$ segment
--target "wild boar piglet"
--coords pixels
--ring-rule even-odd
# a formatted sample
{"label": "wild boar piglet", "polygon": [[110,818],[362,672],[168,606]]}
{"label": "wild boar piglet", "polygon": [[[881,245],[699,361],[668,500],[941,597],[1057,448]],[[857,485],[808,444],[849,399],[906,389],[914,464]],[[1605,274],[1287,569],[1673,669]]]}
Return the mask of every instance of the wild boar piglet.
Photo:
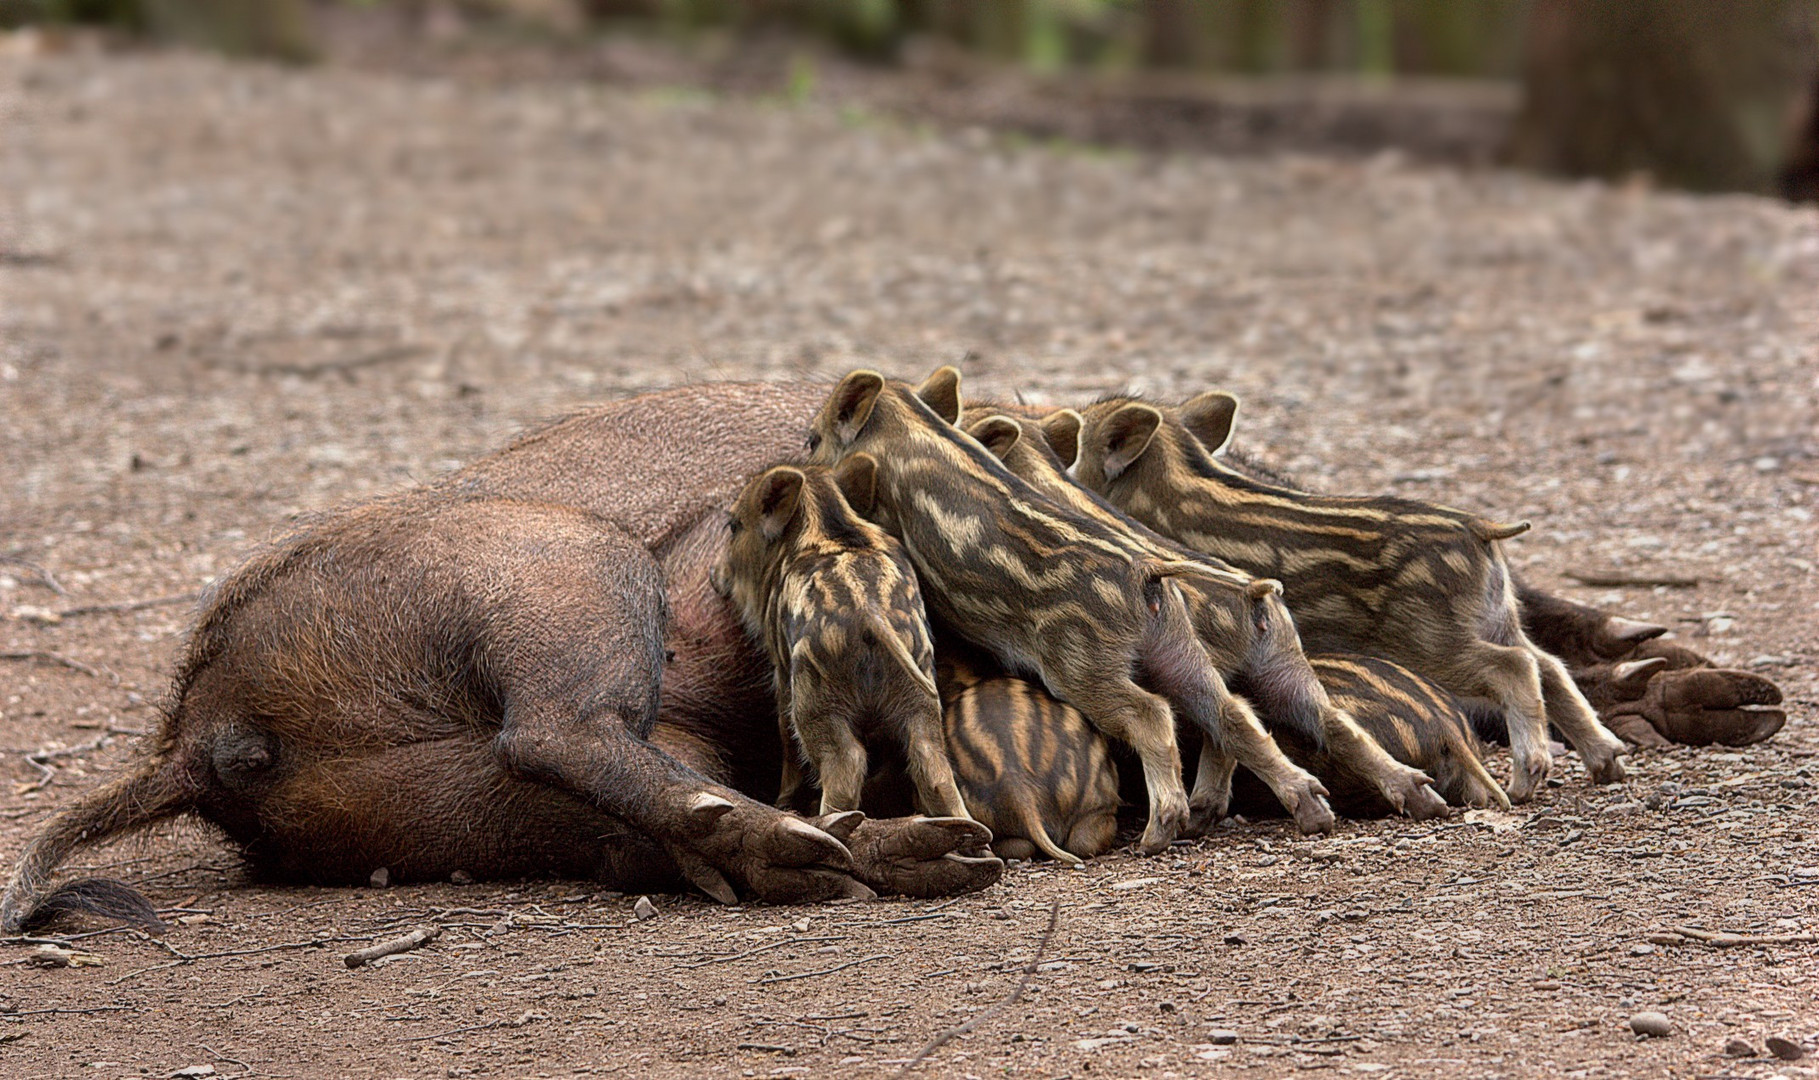
{"label": "wild boar piglet", "polygon": [[1534,646],[1523,634],[1511,577],[1499,543],[1526,530],[1527,524],[1500,525],[1468,512],[1397,497],[1329,497],[1270,483],[1231,469],[1213,456],[1228,442],[1238,403],[1231,395],[1211,391],[1174,407],[1115,397],[1084,407],[1075,477],[1127,513],[1164,535],[1253,573],[1279,578],[1309,652],[1359,652],[1391,659],[1465,699],[1498,708],[1508,721],[1514,767],[1509,793],[1516,802],[1530,799],[1551,770],[1546,727],[1554,723],[1578,751],[1595,782],[1621,780],[1623,743],[1603,727],[1559,661]]}
{"label": "wild boar piglet", "polygon": [[[1314,654],[1309,660],[1331,700],[1356,720],[1392,757],[1433,777],[1435,790],[1453,805],[1508,809],[1510,802],[1484,765],[1471,719],[1461,702],[1447,691],[1392,661],[1354,654]],[[1335,807],[1346,813],[1380,814],[1389,808],[1367,777],[1358,776],[1343,763],[1314,760],[1309,766],[1329,785]]]}
{"label": "wild boar piglet", "polygon": [[958,419],[957,372],[943,368],[922,388],[944,406],[938,414],[914,387],[862,370],[842,379],[811,426],[808,448],[814,461],[826,465],[866,452],[879,462],[871,517],[902,540],[920,578],[931,614],[1016,674],[1034,675],[1051,694],[1079,710],[1102,734],[1130,745],[1141,761],[1149,797],[1149,820],[1138,849],[1151,855],[1165,849],[1187,823],[1188,811],[1171,704],[1204,732],[1214,731],[1230,695],[1194,634],[1170,567],[1137,551],[1099,523],[1060,508],[1020,480],[952,422]]}
{"label": "wild boar piglet", "polygon": [[[1418,819],[1445,814],[1445,804],[1421,772],[1395,759],[1328,698],[1305,653],[1277,582],[1252,577],[1211,556],[1196,553],[1147,529],[1069,478],[1056,444],[1067,445],[1080,424],[1080,414],[1064,408],[1039,421],[997,414],[983,404],[966,410],[967,430],[1013,472],[1049,498],[1122,534],[1131,547],[1171,563],[1199,640],[1228,684],[1250,696],[1273,727],[1299,733],[1301,745],[1318,748],[1323,765],[1340,764],[1349,778],[1366,780],[1391,807]],[[1239,696],[1234,696],[1217,738],[1204,738],[1195,786],[1190,798],[1190,828],[1203,829],[1227,811],[1233,763],[1242,764],[1264,781],[1301,823],[1305,817],[1303,803],[1320,790],[1318,779],[1286,756]]]}
{"label": "wild boar piglet", "polygon": [[962,795],[972,817],[993,832],[992,850],[1002,857],[1027,859],[1037,852],[1073,866],[1110,848],[1115,837],[1119,803],[1118,774],[1105,739],[1078,712],[1028,681],[1004,674],[983,658],[959,655],[945,647],[937,652],[937,681],[943,696],[947,743]]}
{"label": "wild boar piglet", "polygon": [[839,470],[776,466],[752,480],[733,505],[726,556],[713,572],[713,585],[733,602],[750,634],[762,643],[772,662],[785,754],[780,805],[792,801],[802,778],[794,766],[798,742],[821,782],[820,814],[858,810],[869,764],[866,738],[887,739],[904,748],[910,778],[925,813],[962,818],[967,814],[945,750],[940,701],[933,674],[933,647],[915,572],[899,542],[855,512],[844,492],[868,498],[876,465],[866,454],[844,460]]}

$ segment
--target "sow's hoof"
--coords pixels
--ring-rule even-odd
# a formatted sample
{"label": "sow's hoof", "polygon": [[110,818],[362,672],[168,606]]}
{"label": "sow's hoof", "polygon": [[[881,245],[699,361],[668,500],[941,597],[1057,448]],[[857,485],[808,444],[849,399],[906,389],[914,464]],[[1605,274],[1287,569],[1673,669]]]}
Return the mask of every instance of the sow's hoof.
{"label": "sow's hoof", "polygon": [[987,850],[992,835],[983,825],[965,818],[914,817],[889,819],[863,819],[843,832],[856,876],[877,892],[929,898],[983,889],[999,880],[1005,863]]}
{"label": "sow's hoof", "polygon": [[[670,840],[669,851],[684,876],[708,895],[725,904],[738,903],[741,892],[755,899],[778,904],[809,903],[841,898],[870,898],[876,894],[854,876],[854,861],[848,848],[833,834],[802,819],[738,796],[737,801],[704,791],[689,803],[687,836]],[[859,815],[831,815],[837,820]]]}
{"label": "sow's hoof", "polygon": [[1783,710],[1765,707],[1779,705],[1783,696],[1777,684],[1751,672],[1712,668],[1707,658],[1673,640],[1649,639],[1638,644],[1619,662],[1577,670],[1573,674],[1607,726],[1626,741],[1645,746],[1659,747],[1673,744],[1742,746],[1766,740],[1779,731],[1787,719]]}
{"label": "sow's hoof", "polygon": [[1639,733],[1634,719],[1643,720],[1661,738],[1674,743],[1697,746],[1712,745],[1742,746],[1764,741],[1779,731],[1786,721],[1786,712],[1774,707],[1782,702],[1782,693],[1776,684],[1753,673],[1728,669],[1692,668],[1659,672],[1649,681],[1641,699],[1614,707],[1612,729],[1625,736],[1625,729]]}

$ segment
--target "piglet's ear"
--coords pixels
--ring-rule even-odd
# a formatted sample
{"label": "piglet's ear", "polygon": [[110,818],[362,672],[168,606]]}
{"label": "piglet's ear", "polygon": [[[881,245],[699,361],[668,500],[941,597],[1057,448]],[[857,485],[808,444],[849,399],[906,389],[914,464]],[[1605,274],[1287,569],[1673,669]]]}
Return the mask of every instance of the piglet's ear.
{"label": "piglet's ear", "polygon": [[916,390],[918,397],[931,407],[936,414],[949,424],[957,423],[961,414],[960,371],[950,364],[936,369]]}
{"label": "piglet's ear", "polygon": [[1004,460],[1022,436],[1021,426],[1014,419],[1001,415],[993,415],[979,421],[970,428],[969,434],[1000,460]]}
{"label": "piglet's ear", "polygon": [[1238,397],[1223,391],[1208,391],[1194,397],[1179,407],[1178,414],[1183,425],[1212,454],[1222,453],[1230,443],[1239,406]]}
{"label": "piglet's ear", "polygon": [[848,443],[856,439],[871,417],[885,385],[884,377],[877,372],[863,369],[848,374],[836,387],[830,400],[836,433],[841,440]]}
{"label": "piglet's ear", "polygon": [[1083,419],[1079,413],[1071,409],[1061,409],[1040,421],[1039,428],[1045,440],[1059,459],[1064,468],[1071,467],[1078,458],[1080,433],[1083,425]]}
{"label": "piglet's ear", "polygon": [[800,470],[789,467],[779,467],[768,472],[760,478],[758,496],[759,526],[767,541],[775,541],[782,535],[799,510],[802,490],[806,477]]}
{"label": "piglet's ear", "polygon": [[1250,581],[1244,590],[1252,600],[1261,600],[1271,597],[1280,597],[1283,593],[1283,586],[1279,580],[1266,578],[1261,578]]}
{"label": "piglet's ear", "polygon": [[1160,412],[1152,406],[1141,404],[1129,404],[1119,408],[1105,419],[1099,434],[1104,446],[1103,472],[1108,481],[1116,479],[1134,464],[1151,445],[1162,420]]}
{"label": "piglet's ear", "polygon": [[833,469],[833,477],[842,494],[854,511],[863,516],[869,515],[875,504],[877,461],[872,455],[860,451],[845,458]]}

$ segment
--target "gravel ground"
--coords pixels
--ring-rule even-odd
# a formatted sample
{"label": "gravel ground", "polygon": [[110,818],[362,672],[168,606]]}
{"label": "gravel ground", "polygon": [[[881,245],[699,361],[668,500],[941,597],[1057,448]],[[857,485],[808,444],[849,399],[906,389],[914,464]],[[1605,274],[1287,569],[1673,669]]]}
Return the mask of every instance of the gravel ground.
{"label": "gravel ground", "polygon": [[[1397,491],[1538,523],[1512,558],[1543,585],[1672,625],[1720,661],[1772,673],[1794,702],[1785,732],[1758,748],[1638,753],[1627,784],[1591,789],[1571,755],[1536,805],[1433,823],[1362,822],[1309,842],[1276,823],[1234,823],[1156,860],[1114,854],[1079,872],[1021,865],[990,890],[955,901],[740,910],[657,896],[655,919],[579,882],[341,890],[258,886],[200,830],[181,826],[89,855],[81,865],[131,879],[182,922],[162,944],[119,931],[79,939],[102,965],[40,971],[0,952],[0,1072],[18,1076],[317,1075],[883,1075],[944,1028],[978,1021],[920,1069],[925,1075],[1180,1076],[1332,1071],[1400,1076],[1815,1076],[1811,1061],[1724,1057],[1726,1040],[1819,1040],[1819,947],[1809,939],[1727,948],[1649,940],[1671,926],[1797,937],[1819,931],[1818,727],[1819,210],[1418,167],[1396,158],[1145,156],[1037,146],[887,121],[862,111],[551,82],[505,84],[242,65],[188,55],[90,56],[0,57],[0,556],[0,710],[0,858],[9,861],[45,817],[123,762],[163,688],[195,591],[297,515],[436,475],[575,403],[691,380],[836,374],[861,363],[913,376],[960,357],[980,389],[1072,400],[1123,387],[1166,396],[1222,385],[1246,397],[1240,442],[1331,491]],[[356,972],[344,952],[430,920],[447,928],[431,947]],[[1698,578],[1692,589],[1578,589],[1572,571]],[[1022,999],[988,1016],[1033,956],[1054,903],[1060,920]],[[1638,1041],[1626,1023],[1639,1009],[1665,1012],[1673,1034]]]}

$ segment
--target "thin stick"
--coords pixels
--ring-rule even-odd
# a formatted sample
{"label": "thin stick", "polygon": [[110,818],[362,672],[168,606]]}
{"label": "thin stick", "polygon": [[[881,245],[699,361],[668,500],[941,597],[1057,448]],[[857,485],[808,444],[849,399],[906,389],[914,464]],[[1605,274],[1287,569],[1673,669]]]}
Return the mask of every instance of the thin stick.
{"label": "thin stick", "polygon": [[6,1018],[37,1015],[68,1014],[81,1015],[87,1015],[105,1012],[131,1010],[134,1006],[116,1005],[85,1008],[47,1008],[4,1012],[0,1012],[0,1017]]}
{"label": "thin stick", "polygon": [[219,1061],[239,1066],[247,1071],[248,1076],[253,1073],[252,1067],[244,1062],[227,1056],[215,1050],[207,1044],[197,1044],[206,1052]]}
{"label": "thin stick", "polygon": [[790,945],[830,942],[840,940],[840,936],[820,936],[807,938],[796,938],[781,940],[735,954],[713,957],[696,963],[677,965],[684,969],[690,969],[739,960],[774,949]]}
{"label": "thin stick", "polygon": [[101,749],[112,738],[120,734],[142,735],[142,732],[110,728],[88,742],[71,747],[55,750],[43,748],[33,751],[0,750],[0,753],[23,753],[25,762],[40,772],[39,779],[16,790],[21,794],[43,790],[55,777],[55,769],[48,763],[52,760],[79,755]]}
{"label": "thin stick", "polygon": [[59,596],[67,595],[67,591],[47,568],[16,555],[0,555],[0,562],[20,567],[38,578],[41,584]]}
{"label": "thin stick", "polygon": [[1669,929],[1672,934],[1718,948],[1764,945],[1797,944],[1819,943],[1819,934],[1760,935],[1705,931],[1690,927],[1677,926]]}
{"label": "thin stick", "polygon": [[833,973],[872,961],[892,958],[892,954],[875,954],[822,970],[779,976],[769,976],[750,981],[757,986],[805,979]]}
{"label": "thin stick", "polygon": [[191,592],[137,600],[80,605],[55,612],[59,618],[69,618],[93,614],[116,613],[128,613],[160,606],[167,606],[192,602],[199,598],[199,593]]}
{"label": "thin stick", "polygon": [[399,1041],[405,1042],[422,1041],[448,1037],[452,1035],[498,1027],[506,1022],[503,1020],[495,1020],[485,1023],[463,1027],[429,1035],[409,1037]]}
{"label": "thin stick", "polygon": [[1048,923],[1038,941],[1034,954],[1024,966],[1020,977],[1013,990],[996,1004],[961,1024],[938,1034],[926,1044],[897,1071],[899,1076],[906,1074],[947,1043],[969,1033],[987,1020],[1001,1013],[1020,1000],[1026,991],[1058,924],[1059,898],[1052,902]]}
{"label": "thin stick", "polygon": [[384,957],[415,950],[437,939],[443,933],[440,926],[428,925],[417,927],[401,937],[378,943],[351,953],[343,958],[348,969],[355,969]]}
{"label": "thin stick", "polygon": [[55,664],[95,678],[105,678],[104,673],[99,669],[58,652],[47,650],[0,651],[0,660],[9,661],[40,661]]}
{"label": "thin stick", "polygon": [[1698,578],[1663,576],[1629,575],[1618,572],[1569,571],[1564,571],[1564,576],[1582,585],[1590,587],[1648,587],[1691,588],[1698,586],[1702,580]]}
{"label": "thin stick", "polygon": [[256,374],[289,374],[307,378],[332,373],[345,373],[396,361],[410,359],[424,355],[431,351],[429,345],[409,344],[389,347],[359,356],[310,364],[279,363],[251,368],[250,372]]}

